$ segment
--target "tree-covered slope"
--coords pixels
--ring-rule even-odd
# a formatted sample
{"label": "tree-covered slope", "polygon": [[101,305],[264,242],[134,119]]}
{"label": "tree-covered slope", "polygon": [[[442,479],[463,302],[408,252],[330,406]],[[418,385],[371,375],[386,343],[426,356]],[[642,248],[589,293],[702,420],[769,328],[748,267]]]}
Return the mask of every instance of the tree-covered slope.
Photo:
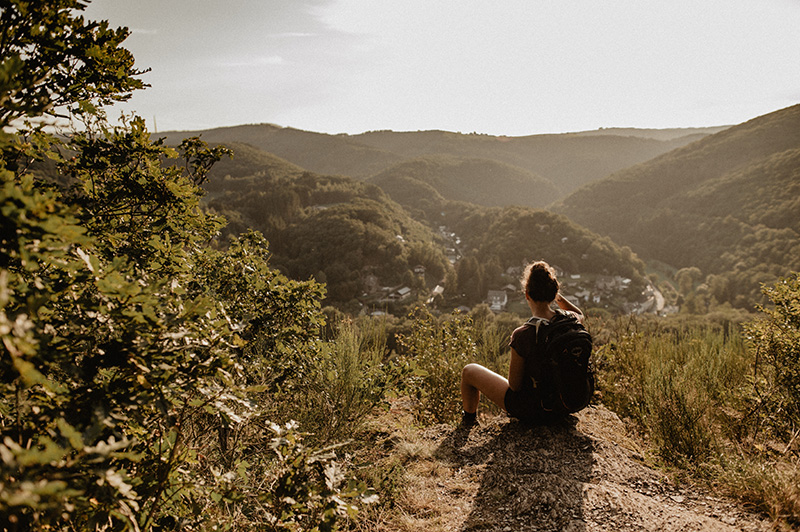
{"label": "tree-covered slope", "polygon": [[210,179],[205,183],[205,188],[212,196],[217,193],[237,188],[246,189],[251,189],[257,180],[267,175],[288,177],[302,175],[306,170],[274,155],[244,143],[225,143],[232,150],[235,156],[221,159],[209,172]]}
{"label": "tree-covered slope", "polygon": [[586,186],[572,194],[554,208],[578,223],[631,247],[644,259],[656,259],[676,267],[698,266],[703,273],[722,275],[725,281],[717,280],[714,297],[744,305],[758,295],[758,284],[800,268],[800,234],[798,230],[798,152],[800,148],[800,104],[752,120]]}
{"label": "tree-covered slope", "polygon": [[461,205],[445,213],[448,226],[458,233],[465,242],[465,246],[472,249],[485,260],[498,260],[503,267],[520,266],[529,261],[543,259],[571,273],[588,273],[620,275],[641,281],[644,274],[644,264],[627,248],[619,246],[612,241],[576,224],[564,216],[547,211],[522,207],[511,207],[486,209],[465,207]]}
{"label": "tree-covered slope", "polygon": [[[344,175],[364,179],[381,172],[402,162],[425,156],[449,156],[461,158],[480,158],[518,167],[549,180],[565,195],[582,184],[604,177],[613,172],[642,162],[695,140],[691,135],[677,138],[656,139],[649,134],[637,135],[634,130],[622,130],[623,134],[609,134],[604,130],[574,134],[537,135],[521,137],[512,137],[433,131],[402,132],[380,131],[354,135],[330,135],[265,124],[257,124],[190,132],[169,132],[164,135],[171,144],[187,136],[200,135],[204,141],[212,143],[244,143],[273,154],[313,172],[328,175]],[[696,135],[704,135],[701,129]]]}
{"label": "tree-covered slope", "polygon": [[719,217],[731,216],[750,225],[761,225],[775,229],[789,228],[800,234],[800,146],[796,149],[779,152],[759,160],[739,171],[726,174],[719,178],[710,180],[691,190],[683,197],[677,198],[687,211]]}
{"label": "tree-covered slope", "polygon": [[548,180],[518,167],[485,159],[430,156],[400,163],[367,180],[379,186],[399,203],[415,208],[425,209],[437,197],[457,201],[463,201],[486,206],[524,205],[534,207],[544,207],[559,197],[556,187]]}
{"label": "tree-covered slope", "polygon": [[328,302],[346,305],[367,290],[368,278],[374,278],[382,286],[420,283],[412,270],[421,264],[435,282],[444,278],[450,268],[438,238],[428,227],[416,221],[377,186],[343,176],[325,176],[299,170],[291,165],[264,166],[254,174],[236,177],[230,174],[211,176],[220,183],[208,186],[216,191],[208,203],[209,207],[224,214],[229,222],[226,233],[238,234],[254,228],[264,234],[270,243],[272,262],[294,278],[305,279],[312,277],[327,284]]}

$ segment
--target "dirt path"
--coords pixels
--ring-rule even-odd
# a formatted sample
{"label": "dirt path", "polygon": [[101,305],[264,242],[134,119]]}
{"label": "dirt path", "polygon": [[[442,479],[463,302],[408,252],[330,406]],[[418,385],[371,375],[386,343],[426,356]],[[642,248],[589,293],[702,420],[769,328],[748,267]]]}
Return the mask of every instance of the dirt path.
{"label": "dirt path", "polygon": [[383,529],[425,531],[658,531],[771,531],[768,520],[748,513],[724,499],[672,486],[664,475],[646,466],[633,441],[626,437],[623,424],[612,412],[600,407],[584,410],[570,423],[549,427],[528,428],[504,416],[481,419],[481,425],[468,431],[443,425],[426,429],[411,442],[394,435],[396,444],[415,447],[407,450],[405,488],[399,502],[399,514]]}

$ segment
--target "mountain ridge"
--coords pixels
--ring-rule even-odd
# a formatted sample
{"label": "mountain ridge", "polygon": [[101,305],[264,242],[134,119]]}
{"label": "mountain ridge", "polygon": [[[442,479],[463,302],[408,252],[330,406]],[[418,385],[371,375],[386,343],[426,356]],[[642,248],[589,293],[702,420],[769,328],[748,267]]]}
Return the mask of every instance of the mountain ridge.
{"label": "mountain ridge", "polygon": [[445,155],[493,160],[521,168],[549,180],[566,194],[587,182],[604,177],[613,172],[650,159],[694,140],[685,136],[663,140],[647,138],[651,129],[639,136],[577,133],[549,134],[514,137],[456,133],[438,130],[411,132],[378,131],[352,135],[345,134],[331,135],[266,124],[251,124],[205,130],[162,133],[169,143],[177,143],[185,136],[201,136],[206,142],[227,144],[233,142],[245,143],[278,156],[309,171],[327,175],[347,175],[360,179],[366,179],[404,161],[426,155]]}

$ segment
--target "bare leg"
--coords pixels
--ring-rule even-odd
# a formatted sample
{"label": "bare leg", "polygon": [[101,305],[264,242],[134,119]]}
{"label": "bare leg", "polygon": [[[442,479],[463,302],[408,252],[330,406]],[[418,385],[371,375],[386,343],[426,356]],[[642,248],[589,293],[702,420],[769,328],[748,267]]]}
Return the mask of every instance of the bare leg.
{"label": "bare leg", "polygon": [[464,411],[470,413],[476,412],[479,402],[481,392],[495,404],[504,409],[504,400],[506,392],[509,387],[508,380],[504,377],[478,364],[472,364],[466,365],[462,371],[461,388],[462,402]]}

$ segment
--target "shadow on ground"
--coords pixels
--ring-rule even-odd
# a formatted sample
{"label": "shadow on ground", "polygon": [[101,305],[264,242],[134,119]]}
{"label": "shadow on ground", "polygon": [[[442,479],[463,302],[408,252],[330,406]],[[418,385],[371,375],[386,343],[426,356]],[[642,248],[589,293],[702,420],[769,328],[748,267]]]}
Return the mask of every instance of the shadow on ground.
{"label": "shadow on ground", "polygon": [[486,425],[469,429],[459,428],[446,437],[437,450],[437,457],[454,467],[480,477],[480,486],[473,502],[473,508],[460,530],[467,531],[496,531],[551,530],[581,532],[586,530],[583,487],[590,479],[593,463],[593,440],[576,429],[576,418],[555,425],[530,427],[501,416]]}

